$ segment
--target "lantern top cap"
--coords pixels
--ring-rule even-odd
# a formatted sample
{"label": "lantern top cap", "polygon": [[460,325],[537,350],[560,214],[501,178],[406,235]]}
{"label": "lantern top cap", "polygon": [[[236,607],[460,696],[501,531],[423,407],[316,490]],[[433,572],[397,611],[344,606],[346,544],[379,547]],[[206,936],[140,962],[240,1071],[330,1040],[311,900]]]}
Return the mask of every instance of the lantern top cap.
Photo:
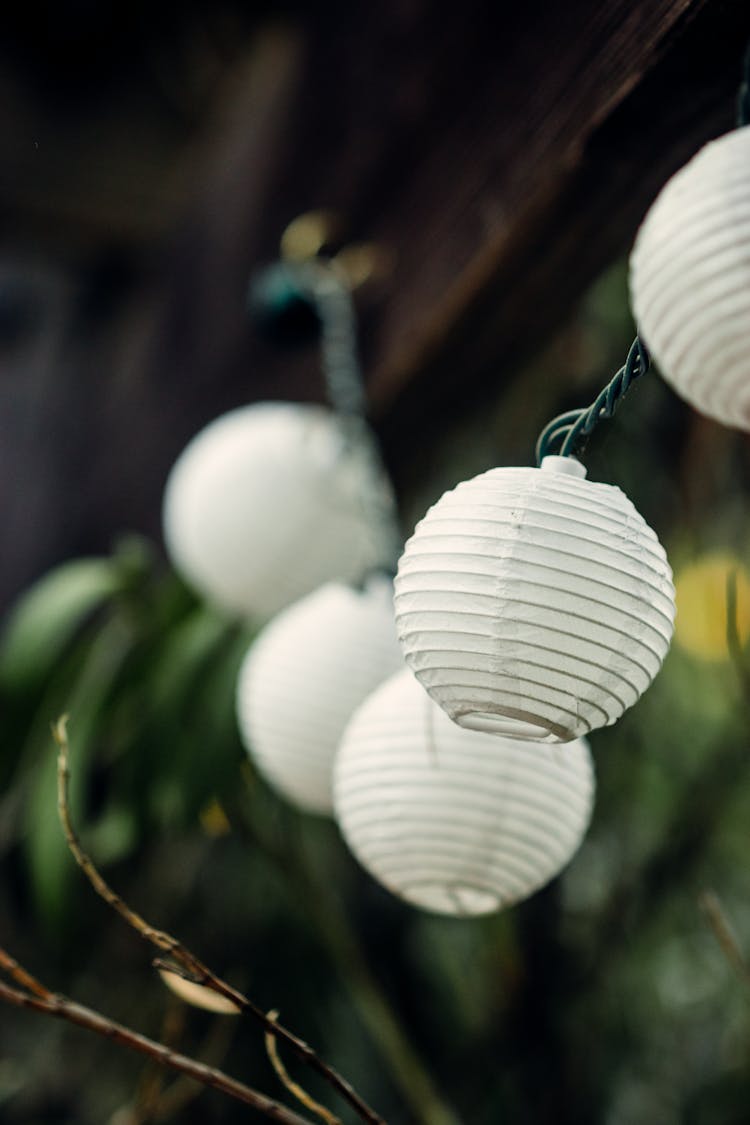
{"label": "lantern top cap", "polygon": [[587,476],[587,472],[586,468],[582,463],[572,456],[548,455],[541,460],[540,470],[544,471],[568,475],[583,479]]}

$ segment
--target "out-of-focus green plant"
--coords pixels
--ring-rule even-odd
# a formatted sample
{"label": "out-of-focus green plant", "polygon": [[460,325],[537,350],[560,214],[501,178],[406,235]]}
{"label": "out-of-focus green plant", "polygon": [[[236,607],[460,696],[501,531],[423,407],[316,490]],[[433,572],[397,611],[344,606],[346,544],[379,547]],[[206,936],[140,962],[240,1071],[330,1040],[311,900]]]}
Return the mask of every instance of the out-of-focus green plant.
{"label": "out-of-focus green plant", "polygon": [[59,933],[69,917],[72,867],[50,802],[54,789],[55,765],[49,742],[50,721],[64,710],[74,715],[72,734],[75,767],[71,807],[84,825],[101,863],[124,859],[149,833],[193,825],[200,810],[237,780],[243,756],[234,730],[233,703],[234,684],[239,664],[253,631],[227,620],[196,600],[174,575],[160,566],[146,542],[129,538],[111,557],[69,561],[37,582],[14,607],[0,645],[0,695],[4,733],[1,766],[5,797],[4,833],[15,834],[23,848],[37,914],[51,932]]}

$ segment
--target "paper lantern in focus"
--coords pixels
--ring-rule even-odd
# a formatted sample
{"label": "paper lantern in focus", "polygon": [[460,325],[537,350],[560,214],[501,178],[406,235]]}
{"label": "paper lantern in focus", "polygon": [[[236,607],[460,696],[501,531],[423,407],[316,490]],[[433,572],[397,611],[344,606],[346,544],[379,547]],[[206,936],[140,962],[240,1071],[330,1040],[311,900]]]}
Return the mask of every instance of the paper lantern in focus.
{"label": "paper lantern in focus", "polygon": [[166,546],[175,568],[209,601],[233,613],[265,619],[328,580],[359,581],[368,570],[382,564],[389,545],[383,543],[366,497],[376,491],[385,506],[390,502],[389,485],[375,468],[369,450],[348,440],[335,415],[325,407],[292,403],[259,403],[233,410],[212,422],[191,441],[172,468],[165,491],[163,517]]}
{"label": "paper lantern in focus", "polygon": [[727,636],[728,581],[734,574],[736,597],[736,623],[739,640],[744,644],[750,635],[750,575],[738,559],[727,553],[716,552],[698,559],[681,568],[675,577],[677,613],[675,643],[692,656],[707,661],[725,661],[729,655]]}
{"label": "paper lantern in focus", "polygon": [[670,567],[657,537],[619,488],[585,480],[585,468],[571,457],[546,457],[540,468],[511,467],[491,470],[447,492],[420,521],[400,560],[395,590],[397,628],[407,662],[432,698],[461,726],[514,737],[565,742],[617,720],[639,697],[657,675],[673,633],[674,597]]}
{"label": "paper lantern in focus", "polygon": [[461,729],[430,699],[407,668],[384,683],[356,711],[344,733],[334,769],[335,814],[345,840],[364,868],[394,894],[417,906],[443,914],[481,915],[526,898],[560,872],[578,847],[589,822],[594,790],[593,768],[587,744],[583,739],[560,745],[527,742]]}
{"label": "paper lantern in focus", "polygon": [[661,372],[674,390],[697,410],[729,426],[750,430],[750,127],[742,127],[711,142],[668,181],[647,214],[638,233],[630,261],[630,281],[632,304],[639,331]]}
{"label": "paper lantern in focus", "polygon": [[373,578],[361,592],[340,584],[328,584],[281,613],[261,633],[248,652],[238,677],[237,708],[241,737],[262,776],[287,799],[306,811],[328,813],[332,810],[331,778],[334,755],[342,732],[353,711],[374,688],[404,664],[396,637],[392,601],[392,583],[387,578]]}

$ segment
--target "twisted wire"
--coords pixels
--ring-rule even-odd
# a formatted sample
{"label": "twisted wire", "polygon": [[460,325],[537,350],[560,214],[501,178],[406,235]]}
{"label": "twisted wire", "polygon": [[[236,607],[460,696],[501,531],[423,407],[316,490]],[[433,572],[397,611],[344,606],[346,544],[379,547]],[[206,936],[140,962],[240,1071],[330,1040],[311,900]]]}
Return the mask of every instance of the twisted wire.
{"label": "twisted wire", "polygon": [[382,488],[373,483],[362,503],[369,507],[373,532],[380,537],[386,558],[385,563],[388,569],[394,569],[402,548],[402,538],[398,523],[394,499],[378,442],[367,417],[367,399],[363,372],[358,355],[356,311],[350,287],[335,265],[319,260],[286,264],[292,278],[314,306],[321,325],[321,359],[328,400],[339,417],[345,438],[349,444],[365,450],[373,469],[373,482],[383,481]]}
{"label": "twisted wire", "polygon": [[637,336],[630,348],[625,362],[589,407],[568,411],[556,417],[544,428],[537,442],[536,451],[537,465],[545,456],[556,453],[562,456],[573,456],[602,419],[611,418],[625,395],[633,383],[647,372],[650,366],[650,357],[642,341]]}
{"label": "twisted wire", "polygon": [[359,360],[356,329],[356,313],[350,288],[334,266],[320,261],[314,261],[293,266],[293,271],[302,290],[314,304],[321,326],[322,367],[329,401],[338,414],[345,417],[366,417],[367,405],[363,374]]}

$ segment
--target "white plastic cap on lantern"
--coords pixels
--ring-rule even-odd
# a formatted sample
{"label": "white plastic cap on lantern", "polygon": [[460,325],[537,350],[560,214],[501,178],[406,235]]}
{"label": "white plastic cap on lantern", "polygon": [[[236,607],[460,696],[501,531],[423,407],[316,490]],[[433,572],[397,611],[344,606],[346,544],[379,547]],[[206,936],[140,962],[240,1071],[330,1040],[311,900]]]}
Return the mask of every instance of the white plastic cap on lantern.
{"label": "white plastic cap on lantern", "polygon": [[287,799],[307,812],[330,813],[332,806],[331,780],[334,757],[342,731],[355,708],[377,685],[403,665],[394,625],[391,580],[374,576],[361,591],[331,582],[292,606],[267,625],[250,648],[240,670],[237,694],[237,711],[241,737],[262,776]]}
{"label": "white plastic cap on lantern", "polygon": [[163,520],[166,547],[175,567],[208,600],[232,613],[265,619],[328,580],[359,581],[367,571],[384,563],[389,546],[373,525],[372,508],[365,498],[376,493],[385,508],[392,502],[387,481],[376,471],[369,448],[349,441],[333,412],[318,405],[273,402],[254,404],[231,411],[209,424],[189,443],[171,470],[165,490]]}
{"label": "white plastic cap on lantern", "polygon": [[742,127],[710,143],[668,181],[647,214],[638,233],[630,261],[631,302],[641,336],[666,380],[680,396],[701,412],[729,426],[750,430],[750,175],[750,127]]}
{"label": "white plastic cap on lantern", "polygon": [[671,572],[662,544],[619,488],[585,480],[585,468],[572,458],[545,457],[541,468],[515,467],[493,469],[448,491],[427,513],[404,548],[395,584],[396,626],[407,662],[432,698],[461,726],[516,738],[565,742],[617,720],[640,696],[658,672],[672,639],[674,616],[674,591]]}
{"label": "white plastic cap on lantern", "polygon": [[427,695],[407,668],[379,687],[354,714],[344,733],[334,768],[335,813],[344,838],[363,867],[389,890],[412,904],[434,912],[466,916],[489,913],[529,896],[561,871],[577,849],[589,823],[594,789],[593,768],[587,742],[581,739],[562,745],[522,742],[459,728]]}

